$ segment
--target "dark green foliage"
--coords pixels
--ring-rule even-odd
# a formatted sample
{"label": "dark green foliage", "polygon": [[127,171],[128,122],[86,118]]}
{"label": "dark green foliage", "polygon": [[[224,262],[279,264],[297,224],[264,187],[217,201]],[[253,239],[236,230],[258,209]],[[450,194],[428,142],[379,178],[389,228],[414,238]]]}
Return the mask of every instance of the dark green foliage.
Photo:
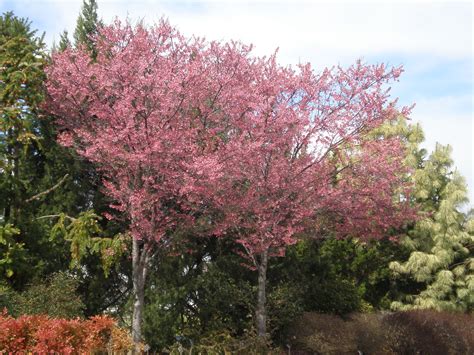
{"label": "dark green foliage", "polygon": [[282,284],[272,285],[267,296],[268,322],[268,328],[273,340],[277,343],[284,343],[282,338],[291,322],[302,313],[305,308],[304,300],[302,296],[301,289],[290,283],[286,283]]}
{"label": "dark green foliage", "polygon": [[312,303],[306,305],[321,312],[343,315],[361,309],[362,302],[362,298],[358,290],[354,284],[347,280],[341,279],[336,279],[332,281],[326,281],[320,285],[310,286],[307,289],[307,293],[303,296]]}
{"label": "dark green foliage", "polygon": [[314,311],[339,314],[346,314],[358,310],[381,309],[389,307],[389,300],[393,291],[390,277],[389,262],[397,257],[401,257],[406,252],[398,245],[388,240],[375,241],[368,243],[363,243],[354,239],[340,240],[330,238],[324,241],[307,239],[288,249],[285,258],[276,259],[269,273],[270,284],[286,283],[298,291],[305,311]]}
{"label": "dark green foliage", "polygon": [[169,251],[169,255],[162,255],[153,267],[147,287],[144,328],[143,329],[146,341],[154,350],[159,350],[174,343],[177,336],[184,337],[185,341],[196,343],[212,334],[227,333],[232,336],[242,335],[252,324],[252,307],[255,290],[251,287],[251,281],[254,276],[252,272],[239,264],[241,260],[232,253],[233,244],[223,240],[217,240],[213,238],[204,238],[195,240],[184,238],[179,241],[173,251]]}
{"label": "dark green foliage", "polygon": [[[208,337],[224,332],[233,338],[242,336],[253,328],[253,302],[256,297],[256,289],[252,287],[256,274],[241,264],[244,260],[235,255],[235,244],[223,239],[206,238],[196,239],[186,237],[179,240],[170,255],[163,255],[152,269],[147,287],[147,304],[145,312],[144,333],[148,344],[156,351],[175,343],[177,335],[183,337],[181,341],[195,344]],[[389,261],[402,252],[398,245],[386,240],[365,244],[352,240],[335,240],[317,241],[308,239],[288,249],[286,257],[273,259],[268,273],[267,300],[269,319],[269,329],[275,344],[286,344],[288,332],[294,319],[306,310],[346,315],[355,311],[376,309],[389,306],[392,288],[388,266]]]}
{"label": "dark green foliage", "polygon": [[44,240],[37,234],[42,227],[33,223],[35,203],[30,199],[39,192],[35,183],[36,169],[41,148],[43,144],[41,135],[38,129],[39,107],[43,99],[43,81],[45,77],[43,68],[46,63],[46,56],[43,38],[36,35],[36,31],[32,30],[28,20],[17,17],[10,12],[0,16],[0,80],[0,218],[3,240],[0,244],[0,263],[7,270],[0,275],[0,279],[18,288],[24,286],[28,279],[47,262],[48,258],[43,256],[42,261],[38,260],[37,253],[41,251]]}
{"label": "dark green foliage", "polygon": [[15,16],[11,12],[3,14],[0,19],[0,80],[0,211],[3,224],[9,223],[17,227],[20,217],[20,210],[27,200],[28,178],[24,171],[24,162],[39,145],[39,137],[35,129],[35,122],[38,112],[38,108],[43,99],[43,93],[42,86],[45,75],[43,69],[46,62],[46,56],[42,37],[36,36],[36,31],[31,30],[29,21]]}
{"label": "dark green foliage", "polygon": [[[41,38],[31,29],[28,21],[7,13],[0,18],[0,66],[7,69],[1,71],[0,92],[1,99],[0,110],[0,282],[9,290],[22,291],[35,280],[41,280],[56,272],[66,270],[72,265],[78,268],[75,272],[80,283],[79,290],[82,294],[87,315],[96,314],[123,301],[127,288],[127,279],[118,268],[114,268],[112,264],[122,258],[124,238],[110,238],[124,230],[122,222],[108,221],[100,218],[91,211],[93,207],[98,215],[109,210],[109,202],[99,191],[101,179],[90,164],[79,159],[72,151],[57,144],[57,134],[54,124],[54,118],[43,114],[40,108],[43,100],[43,82],[45,78],[43,68],[48,58]],[[103,265],[110,271],[110,279],[104,277]]]}

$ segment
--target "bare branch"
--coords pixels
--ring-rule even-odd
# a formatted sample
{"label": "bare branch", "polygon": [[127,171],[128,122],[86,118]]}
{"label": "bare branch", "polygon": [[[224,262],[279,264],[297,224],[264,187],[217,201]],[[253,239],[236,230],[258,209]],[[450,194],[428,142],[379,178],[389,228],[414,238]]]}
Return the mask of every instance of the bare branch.
{"label": "bare branch", "polygon": [[39,200],[42,197],[50,193],[61,186],[67,178],[68,178],[69,174],[65,174],[63,178],[56,184],[50,188],[31,197],[26,200],[27,203],[31,202],[35,200]]}
{"label": "bare branch", "polygon": [[[54,218],[58,218],[62,216],[59,214],[55,214],[53,215],[46,215],[35,218],[38,220],[41,219],[51,218],[50,219]],[[64,215],[64,217],[74,222],[74,221],[78,220],[76,218],[66,215]]]}

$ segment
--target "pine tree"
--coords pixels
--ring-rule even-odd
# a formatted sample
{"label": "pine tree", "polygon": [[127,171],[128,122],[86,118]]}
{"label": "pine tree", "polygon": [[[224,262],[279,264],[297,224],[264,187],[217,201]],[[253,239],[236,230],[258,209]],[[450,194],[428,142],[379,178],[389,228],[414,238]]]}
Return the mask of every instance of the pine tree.
{"label": "pine tree", "polygon": [[98,30],[101,25],[97,12],[98,6],[96,0],[83,0],[82,8],[81,13],[77,19],[76,28],[74,34],[75,46],[85,45],[91,55],[94,60],[97,54],[94,43],[94,36],[98,35]]}
{"label": "pine tree", "polygon": [[452,169],[453,162],[450,157],[451,147],[437,144],[435,150],[428,159],[422,159],[423,153],[418,154],[417,168],[413,176],[415,197],[421,208],[423,215],[408,232],[402,243],[412,251],[408,259],[403,262],[392,262],[389,267],[399,276],[405,275],[424,285],[420,293],[404,295],[401,300],[392,303],[392,308],[397,310],[430,308],[440,310],[472,310],[474,303],[474,261],[472,250],[474,239],[474,219],[460,212],[460,208],[467,202],[467,191],[465,181],[457,171]]}

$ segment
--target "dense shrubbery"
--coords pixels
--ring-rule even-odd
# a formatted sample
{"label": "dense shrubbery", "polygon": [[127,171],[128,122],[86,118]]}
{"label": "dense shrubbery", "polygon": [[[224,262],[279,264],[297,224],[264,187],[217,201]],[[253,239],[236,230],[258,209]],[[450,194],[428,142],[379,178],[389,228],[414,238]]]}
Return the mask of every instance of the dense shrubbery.
{"label": "dense shrubbery", "polygon": [[355,353],[360,350],[365,354],[441,354],[471,354],[474,350],[474,319],[471,315],[456,313],[429,311],[425,310],[382,314],[355,314],[345,319],[334,315],[311,313],[306,313],[293,323],[293,327],[288,333],[288,338],[294,349],[298,350],[304,353],[319,354],[336,354]]}
{"label": "dense shrubbery", "polygon": [[24,315],[15,319],[4,312],[0,317],[0,350],[9,353],[16,353],[26,351],[36,353],[49,353],[53,352],[62,354],[79,353],[88,353],[100,351],[125,351],[131,349],[131,341],[127,332],[115,326],[115,322],[112,318],[105,316],[96,316],[86,320],[74,319],[70,320],[49,318],[43,315]]}

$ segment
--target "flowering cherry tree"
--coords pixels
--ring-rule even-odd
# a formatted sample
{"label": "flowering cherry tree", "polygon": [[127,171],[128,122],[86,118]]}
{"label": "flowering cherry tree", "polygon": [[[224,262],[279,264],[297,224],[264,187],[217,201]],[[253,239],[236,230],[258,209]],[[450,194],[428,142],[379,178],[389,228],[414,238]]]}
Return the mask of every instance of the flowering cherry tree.
{"label": "flowering cherry tree", "polygon": [[234,117],[244,116],[248,109],[242,96],[254,76],[249,55],[250,48],[236,43],[206,43],[199,38],[186,39],[164,21],[149,30],[141,25],[133,26],[116,21],[113,25],[103,27],[95,40],[96,58],[92,61],[86,48],[70,49],[54,54],[52,63],[47,70],[48,78],[47,86],[49,97],[48,110],[55,115],[61,132],[60,140],[64,145],[73,147],[81,155],[96,164],[103,174],[105,191],[114,201],[113,207],[128,218],[132,243],[133,287],[135,296],[132,330],[134,342],[141,341],[141,326],[144,298],[144,285],[148,269],[148,263],[154,252],[168,243],[167,235],[177,226],[192,222],[193,211],[201,209],[205,200],[206,184],[196,184],[202,179],[212,177],[213,167],[222,129],[230,130]]}
{"label": "flowering cherry tree", "polygon": [[401,70],[397,68],[387,69],[384,65],[369,66],[358,63],[346,70],[339,68],[315,73],[308,64],[295,69],[278,66],[275,55],[257,58],[251,54],[251,48],[235,42],[226,43],[208,42],[198,38],[185,38],[164,21],[152,28],[117,23],[104,27],[96,39],[97,58],[92,62],[84,48],[69,49],[55,55],[48,71],[49,110],[57,115],[63,144],[73,147],[103,171],[105,192],[115,201],[114,207],[128,216],[133,243],[132,253],[134,294],[133,337],[139,343],[147,265],[154,251],[168,242],[168,232],[177,226],[193,222],[193,214],[207,206],[219,209],[221,218],[213,220],[214,234],[235,236],[258,272],[258,295],[256,311],[256,323],[259,336],[266,335],[265,291],[268,256],[282,253],[287,245],[295,243],[299,233],[309,226],[318,230],[329,229],[342,236],[353,234],[367,238],[380,236],[391,227],[400,225],[411,213],[401,198],[409,192],[404,185],[403,146],[396,138],[368,140],[368,132],[400,114],[407,115],[408,109],[396,110],[395,101],[390,101],[385,85],[398,78]]}
{"label": "flowering cherry tree", "polygon": [[144,298],[144,288],[149,260],[156,244],[164,244],[167,230],[172,229],[177,220],[186,220],[187,216],[181,176],[187,157],[192,155],[191,146],[187,144],[190,135],[189,122],[180,119],[189,109],[196,93],[189,90],[199,78],[192,70],[192,55],[199,42],[188,43],[165,23],[149,31],[141,26],[135,28],[117,22],[114,26],[104,27],[96,44],[98,54],[96,60],[92,62],[85,48],[69,49],[54,55],[53,62],[48,71],[49,80],[50,110],[59,117],[58,122],[62,132],[60,139],[63,144],[74,147],[79,153],[96,164],[103,174],[105,191],[115,202],[114,207],[125,214],[129,219],[132,241],[133,287],[135,295],[132,330],[135,343],[141,342],[141,326]]}
{"label": "flowering cherry tree", "polygon": [[224,213],[221,229],[234,234],[258,272],[258,295],[256,311],[256,322],[258,334],[263,337],[266,333],[265,290],[268,256],[283,253],[285,246],[295,243],[299,234],[311,225],[312,231],[330,230],[342,237],[352,235],[364,238],[382,237],[392,227],[398,226],[415,215],[405,202],[410,190],[404,183],[408,170],[403,166],[404,146],[397,138],[369,140],[368,133],[383,123],[392,120],[400,114],[408,115],[408,108],[397,110],[394,101],[389,101],[388,91],[383,85],[398,78],[401,72],[399,68],[386,69],[384,65],[366,66],[359,62],[346,70],[339,68],[315,74],[309,65],[299,67],[298,72],[278,66],[273,56],[266,61],[262,62],[251,86],[253,97],[247,98],[248,113],[236,121],[228,133],[226,143],[220,148],[217,159],[221,173],[203,181],[210,182],[214,190],[215,202]]}

